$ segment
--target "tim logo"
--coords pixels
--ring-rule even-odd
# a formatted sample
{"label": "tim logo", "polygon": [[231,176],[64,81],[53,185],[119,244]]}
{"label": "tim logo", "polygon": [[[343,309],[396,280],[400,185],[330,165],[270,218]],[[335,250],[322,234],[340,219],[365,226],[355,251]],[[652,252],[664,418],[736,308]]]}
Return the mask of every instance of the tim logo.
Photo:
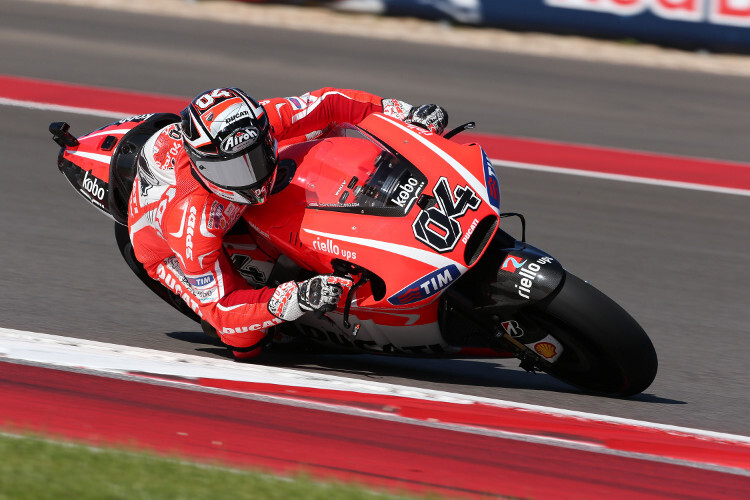
{"label": "tim logo", "polygon": [[461,275],[454,263],[441,269],[439,269],[419,279],[388,298],[388,302],[394,305],[402,305],[420,301],[438,293],[450,285],[456,279]]}
{"label": "tim logo", "polygon": [[514,273],[525,264],[526,260],[522,260],[518,257],[509,255],[502,264],[501,269],[510,273]]}
{"label": "tim logo", "polygon": [[491,205],[497,210],[499,210],[500,202],[500,192],[498,179],[491,161],[484,151],[482,150],[485,180],[485,185],[487,189],[488,198]]}

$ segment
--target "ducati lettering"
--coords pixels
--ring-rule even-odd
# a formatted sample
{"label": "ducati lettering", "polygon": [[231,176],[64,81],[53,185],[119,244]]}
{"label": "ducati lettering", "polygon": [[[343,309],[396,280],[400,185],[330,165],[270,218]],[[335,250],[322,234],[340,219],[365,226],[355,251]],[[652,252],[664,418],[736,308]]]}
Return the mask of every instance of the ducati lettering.
{"label": "ducati lettering", "polygon": [[[183,288],[179,281],[174,276],[172,273],[167,271],[167,267],[163,264],[161,262],[157,268],[157,275],[163,284],[183,300],[201,319],[203,316],[199,306]],[[168,260],[168,265],[172,266],[177,264]]]}
{"label": "ducati lettering", "polygon": [[477,210],[482,202],[469,186],[457,186],[451,195],[450,187],[446,178],[441,176],[432,192],[438,203],[438,207],[433,206],[420,212],[413,224],[413,231],[416,238],[429,247],[440,253],[448,252],[454,249],[462,235],[461,226],[457,219],[465,215],[468,209]]}
{"label": "ducati lettering", "polygon": [[478,219],[474,219],[468,230],[466,234],[462,239],[462,244],[467,244],[469,239],[473,233],[478,224]]}
{"label": "ducati lettering", "polygon": [[262,330],[281,324],[284,321],[277,318],[273,318],[272,320],[265,321],[262,323],[239,327],[234,328],[228,327],[222,328],[221,333],[224,334],[236,334]]}
{"label": "ducati lettering", "polygon": [[89,177],[89,171],[87,171],[84,177],[82,184],[83,189],[90,194],[96,198],[100,201],[103,201],[106,192],[104,187],[100,186],[97,181],[97,178],[93,176]]}
{"label": "ducati lettering", "polygon": [[193,244],[194,228],[196,221],[196,217],[197,211],[195,207],[191,205],[189,212],[186,241],[186,257],[193,261]]}
{"label": "ducati lettering", "polygon": [[228,124],[229,124],[233,123],[244,117],[245,117],[249,116],[249,112],[247,110],[243,110],[229,117],[224,121]]}

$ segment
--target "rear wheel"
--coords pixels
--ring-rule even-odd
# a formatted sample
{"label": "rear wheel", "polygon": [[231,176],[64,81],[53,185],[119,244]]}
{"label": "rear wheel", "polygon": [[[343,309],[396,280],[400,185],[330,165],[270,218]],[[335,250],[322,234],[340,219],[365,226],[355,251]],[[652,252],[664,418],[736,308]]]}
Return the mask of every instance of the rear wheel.
{"label": "rear wheel", "polygon": [[622,396],[630,396],[644,391],[653,381],[656,375],[658,363],[656,353],[652,343],[643,329],[624,309],[591,285],[566,272],[565,279],[560,289],[550,300],[544,301],[517,313],[517,319],[524,327],[550,334],[563,345],[563,354],[543,371],[561,380],[586,390]]}

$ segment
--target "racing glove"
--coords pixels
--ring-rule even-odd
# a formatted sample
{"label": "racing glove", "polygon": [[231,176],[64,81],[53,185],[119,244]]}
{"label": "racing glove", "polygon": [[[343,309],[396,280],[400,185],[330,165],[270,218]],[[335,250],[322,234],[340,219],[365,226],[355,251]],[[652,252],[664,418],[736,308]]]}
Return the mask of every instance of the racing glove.
{"label": "racing glove", "polygon": [[330,275],[319,275],[299,283],[292,281],[279,285],[268,303],[268,311],[278,318],[287,321],[294,321],[307,312],[313,311],[320,314],[335,310],[345,289],[349,289],[353,283],[351,279]]}
{"label": "racing glove", "polygon": [[417,106],[413,106],[403,101],[395,99],[383,99],[382,104],[384,114],[388,115],[411,124],[420,126],[431,132],[441,135],[448,123],[448,115],[444,108],[435,104],[428,104]]}
{"label": "racing glove", "polygon": [[417,107],[413,107],[405,121],[412,124],[420,126],[436,134],[441,135],[448,123],[448,114],[441,106],[434,104],[426,104]]}

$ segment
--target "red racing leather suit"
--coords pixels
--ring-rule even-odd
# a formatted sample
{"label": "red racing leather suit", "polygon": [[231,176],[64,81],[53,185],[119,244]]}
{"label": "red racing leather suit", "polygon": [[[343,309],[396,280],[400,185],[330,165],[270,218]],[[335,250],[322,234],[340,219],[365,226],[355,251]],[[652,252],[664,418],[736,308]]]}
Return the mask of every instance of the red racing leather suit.
{"label": "red racing leather suit", "polygon": [[[274,292],[272,288],[256,289],[248,285],[235,269],[223,248],[223,237],[244,212],[246,206],[230,202],[204,189],[191,174],[190,162],[183,148],[179,124],[172,124],[162,129],[149,139],[144,146],[130,199],[128,214],[129,231],[136,257],[144,266],[149,275],[177,294],[202,318],[214,327],[225,344],[246,350],[257,347],[266,335],[267,328],[283,322],[268,311],[267,304]],[[283,146],[311,139],[319,135],[333,122],[357,123],[373,112],[383,112],[383,99],[366,92],[331,88],[325,88],[297,97],[271,99],[260,102],[267,114],[283,159]]]}

